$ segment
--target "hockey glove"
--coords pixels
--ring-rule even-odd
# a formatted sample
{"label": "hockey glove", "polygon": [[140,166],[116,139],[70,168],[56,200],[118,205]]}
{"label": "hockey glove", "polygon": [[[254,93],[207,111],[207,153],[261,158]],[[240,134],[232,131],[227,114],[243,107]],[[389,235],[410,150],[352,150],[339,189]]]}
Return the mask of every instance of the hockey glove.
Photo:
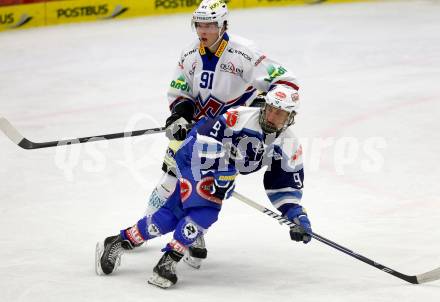
{"label": "hockey glove", "polygon": [[291,239],[298,242],[302,241],[305,245],[306,244],[311,241],[312,237],[311,236],[312,230],[310,221],[307,216],[305,209],[299,205],[295,205],[287,211],[285,215],[288,219],[296,224],[295,226],[291,227],[290,231],[290,235]]}
{"label": "hockey glove", "polygon": [[185,118],[181,117],[175,113],[173,113],[166,121],[166,136],[171,140],[177,140],[181,141],[185,139],[192,127]]}
{"label": "hockey glove", "polygon": [[167,118],[165,126],[166,128],[166,136],[171,140],[178,140],[180,141],[185,139],[192,127],[190,123],[192,121],[194,113],[194,105],[190,100],[186,100],[181,102],[174,106],[171,116]]}
{"label": "hockey glove", "polygon": [[211,188],[211,194],[221,200],[229,199],[227,198],[231,197],[233,191],[235,187],[236,169],[232,169],[228,171],[218,171],[214,173],[214,182]]}

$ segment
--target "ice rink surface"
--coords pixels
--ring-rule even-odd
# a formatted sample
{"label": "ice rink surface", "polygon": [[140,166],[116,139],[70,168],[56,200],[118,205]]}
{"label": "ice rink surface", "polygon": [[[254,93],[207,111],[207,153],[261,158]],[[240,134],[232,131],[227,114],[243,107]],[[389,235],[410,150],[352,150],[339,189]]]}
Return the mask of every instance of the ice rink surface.
{"label": "ice rink surface", "polygon": [[[407,274],[418,274],[440,266],[440,119],[440,1],[403,1],[383,3],[364,3],[231,11],[230,32],[252,39],[266,52],[296,73],[301,82],[302,109],[295,127],[304,144],[306,171],[303,204],[307,207],[314,231],[381,263]],[[147,285],[146,281],[161,255],[160,250],[169,239],[170,235],[154,240],[135,252],[123,256],[121,269],[113,276],[99,277],[94,274],[94,248],[97,241],[137,222],[142,215],[150,192],[161,174],[161,161],[168,141],[162,134],[60,148],[27,151],[19,148],[0,133],[0,301],[362,301],[440,301],[440,282],[412,286],[313,240],[308,246],[291,242],[285,227],[234,199],[226,200],[218,222],[207,233],[208,258],[198,272],[181,263],[178,268],[179,281],[176,287],[166,291]],[[8,119],[27,137],[36,142],[162,126],[168,114],[166,93],[181,48],[194,38],[188,14],[4,32],[0,33],[0,114]],[[239,177],[236,190],[270,208],[262,186],[262,173]]]}

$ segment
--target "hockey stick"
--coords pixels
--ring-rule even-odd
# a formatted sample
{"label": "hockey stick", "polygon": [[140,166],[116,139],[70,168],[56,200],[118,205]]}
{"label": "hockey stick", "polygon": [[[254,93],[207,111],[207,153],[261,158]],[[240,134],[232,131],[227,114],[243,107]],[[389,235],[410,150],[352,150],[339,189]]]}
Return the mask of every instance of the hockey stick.
{"label": "hockey stick", "polygon": [[134,131],[100,135],[85,137],[64,140],[60,140],[45,142],[33,142],[22,136],[14,126],[6,119],[0,116],[0,130],[11,140],[20,147],[24,149],[35,149],[44,148],[67,145],[83,143],[114,139],[118,138],[138,136],[148,134],[164,132],[166,128],[164,127],[154,128]]}
{"label": "hockey stick", "polygon": [[[370,265],[376,268],[401,279],[413,284],[419,284],[439,280],[440,278],[440,267],[422,274],[412,276],[403,274],[367,258],[344,247],[332,241],[313,232],[310,235],[315,239],[350,256]],[[244,196],[236,192],[233,192],[232,195],[237,199],[248,205],[269,216],[290,227],[294,226],[295,224],[284,217],[264,207]]]}

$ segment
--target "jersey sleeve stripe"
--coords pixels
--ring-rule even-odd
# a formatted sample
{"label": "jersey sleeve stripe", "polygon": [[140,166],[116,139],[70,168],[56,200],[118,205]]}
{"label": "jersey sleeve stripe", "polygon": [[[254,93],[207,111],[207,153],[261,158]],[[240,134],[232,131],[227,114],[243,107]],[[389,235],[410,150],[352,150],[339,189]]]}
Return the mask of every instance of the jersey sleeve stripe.
{"label": "jersey sleeve stripe", "polygon": [[293,192],[288,192],[270,193],[271,194],[267,193],[267,194],[272,203],[275,203],[281,200],[292,198],[296,200],[301,200],[303,194],[302,190],[297,190]]}
{"label": "jersey sleeve stripe", "polygon": [[276,202],[272,202],[273,206],[277,208],[278,209],[282,206],[287,204],[296,205],[300,205],[300,200],[294,199],[290,199],[284,199]]}
{"label": "jersey sleeve stripe", "polygon": [[285,193],[286,192],[295,192],[300,190],[298,189],[297,189],[290,187],[284,187],[286,188],[272,189],[267,189],[266,192],[268,194]]}

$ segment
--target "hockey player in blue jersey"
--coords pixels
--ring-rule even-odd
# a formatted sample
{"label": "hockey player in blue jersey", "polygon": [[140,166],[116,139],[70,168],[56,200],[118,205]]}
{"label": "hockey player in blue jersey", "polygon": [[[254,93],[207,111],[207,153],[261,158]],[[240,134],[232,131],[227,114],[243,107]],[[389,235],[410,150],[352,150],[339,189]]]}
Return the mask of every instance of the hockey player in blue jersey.
{"label": "hockey player in blue jersey", "polygon": [[[203,119],[196,124],[176,154],[177,174],[179,181],[176,189],[165,205],[152,215],[143,217],[133,227],[121,230],[119,235],[106,238],[103,243],[98,243],[96,253],[96,270],[98,274],[110,274],[116,270],[120,263],[123,245],[132,246],[173,231],[173,238],[163,250],[164,254],[155,267],[148,283],[164,288],[168,288],[177,282],[176,266],[189,246],[217,220],[223,201],[231,195],[234,188],[235,179],[238,174],[247,174],[255,172],[262,168],[267,168],[264,175],[264,187],[271,202],[282,214],[297,225],[290,230],[291,239],[308,243],[311,239],[311,225],[305,210],[300,204],[302,194],[304,177],[301,147],[290,126],[294,123],[298,107],[298,96],[296,90],[282,86],[277,86],[266,95],[264,108],[248,108],[244,107],[228,110],[225,114],[214,119]],[[114,237],[121,237],[120,241],[114,241]]]}

